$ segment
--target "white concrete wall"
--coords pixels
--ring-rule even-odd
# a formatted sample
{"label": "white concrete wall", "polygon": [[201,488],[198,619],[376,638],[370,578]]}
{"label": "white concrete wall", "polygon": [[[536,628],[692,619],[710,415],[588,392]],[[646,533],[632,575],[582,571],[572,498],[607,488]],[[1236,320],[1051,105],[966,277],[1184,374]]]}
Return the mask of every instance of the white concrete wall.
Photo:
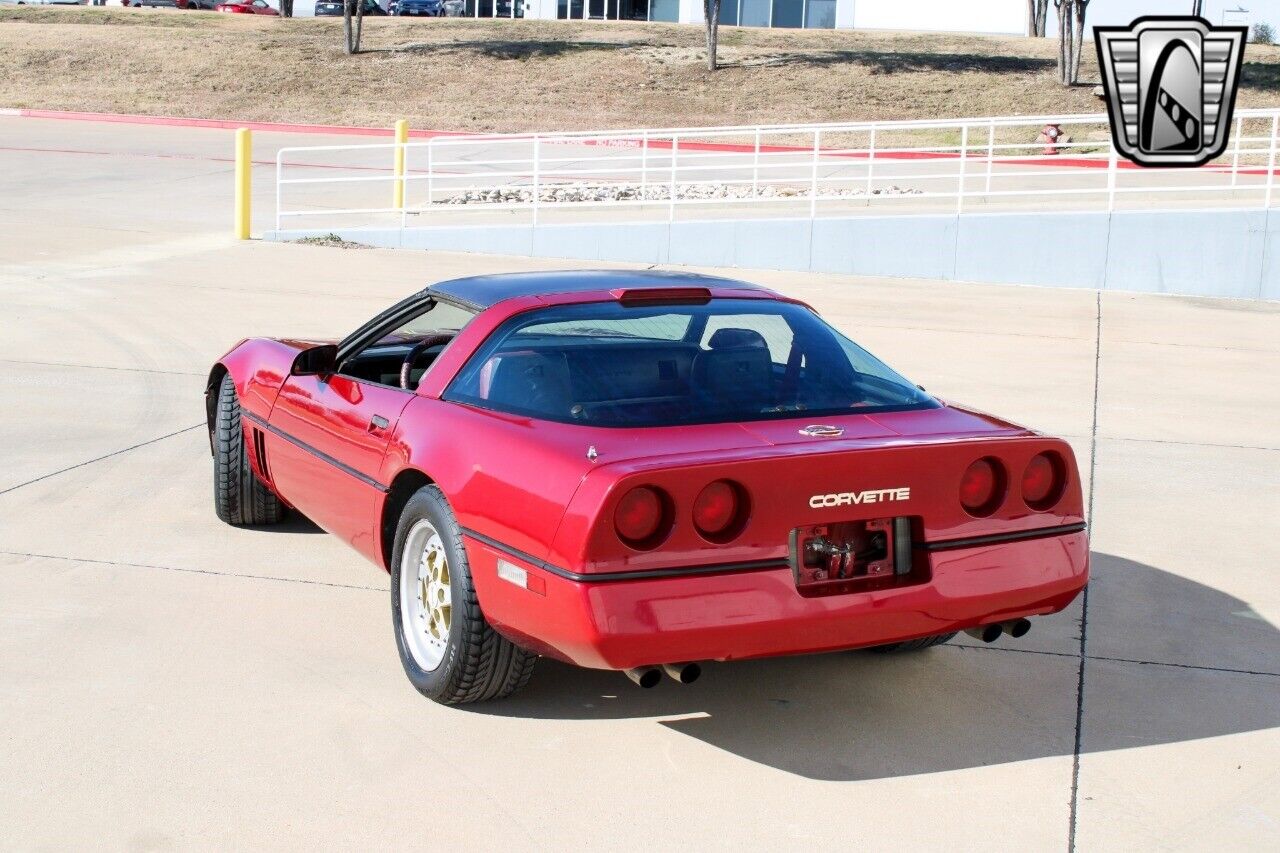
{"label": "white concrete wall", "polygon": [[927,31],[993,33],[1023,35],[1026,28],[1026,0],[982,0],[978,2],[964,2],[955,0],[853,0],[853,27],[862,29],[922,30]]}
{"label": "white concrete wall", "polygon": [[285,240],[336,233],[343,238],[376,246],[641,263],[716,266],[1101,289],[1280,301],[1280,214],[1262,210],[1096,212],[863,216],[845,218],[734,220],[589,224],[320,230],[267,233],[267,239]]}

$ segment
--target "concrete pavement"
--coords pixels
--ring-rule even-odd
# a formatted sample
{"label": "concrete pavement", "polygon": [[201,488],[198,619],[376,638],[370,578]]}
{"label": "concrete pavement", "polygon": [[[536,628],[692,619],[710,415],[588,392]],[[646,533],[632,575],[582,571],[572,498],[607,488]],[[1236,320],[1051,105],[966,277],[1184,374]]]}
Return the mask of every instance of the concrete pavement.
{"label": "concrete pavement", "polygon": [[201,394],[207,365],[241,336],[339,335],[425,282],[464,274],[572,266],[560,261],[231,242],[229,132],[183,131],[184,157],[162,157],[153,129],[59,122],[56,147],[47,122],[0,120],[0,595],[0,822],[6,847],[30,848],[391,847],[434,849],[832,848],[960,849],[1005,842],[1033,850],[1270,849],[1280,828],[1280,552],[1274,519],[1280,516],[1280,306],[1080,291],[731,271],[809,300],[844,330],[929,390],[1068,437],[1089,479],[1095,577],[1086,603],[1039,622],[1027,638],[980,648],[968,640],[910,657],[854,653],[709,666],[698,684],[640,692],[621,676],[542,662],[528,690],[505,703],[450,710],[422,700],[405,681],[392,645],[386,575],[304,522],[256,532],[228,528],[213,516]]}

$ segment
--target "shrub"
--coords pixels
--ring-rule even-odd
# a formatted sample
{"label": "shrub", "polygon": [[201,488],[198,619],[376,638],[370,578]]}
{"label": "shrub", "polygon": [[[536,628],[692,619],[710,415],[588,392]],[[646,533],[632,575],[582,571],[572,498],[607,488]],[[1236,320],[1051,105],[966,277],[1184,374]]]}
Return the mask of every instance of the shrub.
{"label": "shrub", "polygon": [[1275,34],[1273,27],[1265,22],[1261,22],[1253,25],[1251,39],[1252,43],[1266,44],[1270,45],[1276,43]]}

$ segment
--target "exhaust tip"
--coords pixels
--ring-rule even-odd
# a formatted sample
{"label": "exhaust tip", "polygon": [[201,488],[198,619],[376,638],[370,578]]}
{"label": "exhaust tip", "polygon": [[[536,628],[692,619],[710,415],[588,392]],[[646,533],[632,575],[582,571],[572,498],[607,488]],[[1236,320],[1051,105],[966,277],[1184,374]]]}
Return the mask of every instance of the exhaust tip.
{"label": "exhaust tip", "polygon": [[684,663],[664,664],[662,668],[672,679],[682,684],[690,684],[696,681],[700,676],[702,671],[700,665],[694,661]]}
{"label": "exhaust tip", "polygon": [[967,634],[985,643],[992,643],[1002,635],[1003,629],[1001,625],[997,623],[965,629]]}
{"label": "exhaust tip", "polygon": [[1020,638],[1026,635],[1031,629],[1031,621],[1025,618],[1020,618],[1003,623],[1002,624],[1003,631],[1014,638]]}
{"label": "exhaust tip", "polygon": [[650,689],[657,686],[662,676],[662,672],[657,667],[649,666],[644,666],[625,670],[625,675],[638,686],[645,689]]}

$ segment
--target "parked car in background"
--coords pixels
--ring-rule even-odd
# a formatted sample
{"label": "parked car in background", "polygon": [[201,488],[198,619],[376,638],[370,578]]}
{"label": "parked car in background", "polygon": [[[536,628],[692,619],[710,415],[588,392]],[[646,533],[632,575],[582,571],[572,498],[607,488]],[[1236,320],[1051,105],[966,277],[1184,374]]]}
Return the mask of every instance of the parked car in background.
{"label": "parked car in background", "polygon": [[417,16],[440,17],[444,15],[443,0],[398,0],[391,14],[399,16]]}
{"label": "parked car in background", "polygon": [[[317,0],[314,13],[316,17],[331,16],[341,17],[343,13],[343,0]],[[368,16],[384,16],[389,13],[378,4],[377,0],[364,0],[363,15]]]}
{"label": "parked car in background", "polygon": [[213,10],[215,6],[215,0],[121,0],[121,5],[137,8],[145,7],[176,8],[188,10]]}
{"label": "parked car in background", "polygon": [[279,12],[263,0],[242,0],[242,2],[228,2],[220,3],[213,8],[219,12],[266,15],[271,16],[278,16]]}

